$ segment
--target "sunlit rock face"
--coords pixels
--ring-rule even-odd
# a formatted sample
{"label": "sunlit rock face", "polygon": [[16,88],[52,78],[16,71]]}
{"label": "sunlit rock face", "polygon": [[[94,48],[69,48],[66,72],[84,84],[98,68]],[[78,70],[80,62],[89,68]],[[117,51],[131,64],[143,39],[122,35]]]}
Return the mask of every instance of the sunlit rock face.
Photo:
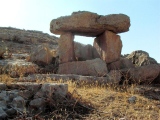
{"label": "sunlit rock face", "polygon": [[50,24],[50,31],[55,34],[61,34],[64,32],[71,32],[76,35],[80,35],[85,36],[95,37],[101,34],[106,30],[109,30],[115,33],[119,33],[126,32],[129,30],[130,24],[130,19],[127,15],[121,14],[117,14],[105,15],[105,16],[90,12],[86,11],[79,11],[77,12],[73,12],[70,16],[66,16],[60,17],[56,19],[53,19]]}

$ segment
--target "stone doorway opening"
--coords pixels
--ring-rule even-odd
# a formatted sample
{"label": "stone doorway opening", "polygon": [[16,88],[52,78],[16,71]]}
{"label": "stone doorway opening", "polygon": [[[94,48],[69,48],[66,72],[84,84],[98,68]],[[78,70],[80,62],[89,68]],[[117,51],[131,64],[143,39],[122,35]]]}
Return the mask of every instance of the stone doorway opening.
{"label": "stone doorway opening", "polygon": [[93,46],[94,40],[96,38],[92,37],[88,37],[76,36],[74,38],[74,52],[76,60],[77,61],[82,61],[94,59],[98,57],[99,59],[98,54],[98,52],[96,55],[96,50]]}
{"label": "stone doorway opening", "polygon": [[88,45],[89,44],[93,46],[93,44],[95,37],[88,37],[75,35],[74,37],[74,41],[77,42],[82,43],[80,44]]}

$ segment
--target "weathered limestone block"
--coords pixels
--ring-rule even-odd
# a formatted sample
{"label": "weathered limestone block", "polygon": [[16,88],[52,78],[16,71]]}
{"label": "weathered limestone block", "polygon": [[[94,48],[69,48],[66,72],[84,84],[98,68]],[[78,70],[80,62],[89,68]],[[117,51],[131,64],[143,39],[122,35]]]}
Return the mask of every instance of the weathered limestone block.
{"label": "weathered limestone block", "polygon": [[41,89],[43,92],[43,93],[47,94],[48,97],[51,97],[53,94],[57,96],[57,95],[63,97],[65,97],[68,92],[68,85],[66,84],[61,84],[49,83],[45,83],[47,84],[43,84],[41,88]]}
{"label": "weathered limestone block", "polygon": [[40,98],[46,97],[47,98],[52,98],[54,94],[56,97],[65,97],[67,95],[68,91],[68,85],[67,84],[63,84],[51,83],[46,83],[44,84],[43,84],[41,88],[34,96],[35,99]]}
{"label": "weathered limestone block", "polygon": [[96,38],[95,38],[94,42],[94,46],[98,52],[101,57],[101,59],[105,61],[106,63],[110,63],[116,61],[120,59],[122,46],[122,41],[120,40],[120,36],[110,31],[105,31],[103,34]]}
{"label": "weathered limestone block", "polygon": [[142,66],[128,69],[125,69],[121,70],[122,74],[126,76],[127,78],[136,83],[148,83],[146,84],[153,82],[158,76],[160,72],[160,68],[159,65],[155,64],[151,64],[151,65]]}
{"label": "weathered limestone block", "polygon": [[65,64],[60,64],[58,72],[60,74],[74,74],[88,76],[101,76],[101,77],[106,75],[108,72],[106,65],[104,61],[98,58],[96,58],[96,59],[84,61],[79,61],[64,63]]}
{"label": "weathered limestone block", "polygon": [[87,83],[94,84],[94,83],[98,84],[96,83],[101,84],[118,84],[121,80],[121,73],[120,72],[116,70],[113,70],[109,72],[105,77],[101,77],[89,76],[79,76],[79,78],[76,82],[81,84],[83,82],[89,84]]}
{"label": "weathered limestone block", "polygon": [[136,50],[138,51],[134,51],[126,57],[127,59],[131,60],[134,65],[137,66],[143,66],[153,64],[158,64],[157,61],[153,58],[151,58],[147,52],[140,50]]}
{"label": "weathered limestone block", "polygon": [[18,92],[18,95],[22,97],[26,100],[29,100],[35,93],[33,91],[29,90],[22,90]]}
{"label": "weathered limestone block", "polygon": [[85,45],[77,42],[74,42],[74,47],[75,57],[77,61],[81,61],[90,60],[97,58],[101,58],[100,57],[98,53],[93,46],[88,44],[89,45]]}
{"label": "weathered limestone block", "polygon": [[108,70],[118,70],[126,68],[134,68],[134,66],[132,62],[130,62],[132,61],[126,58],[120,58],[120,60],[107,64]]}
{"label": "weathered limestone block", "polygon": [[55,34],[61,34],[66,31],[71,32],[76,35],[89,36],[90,36],[94,37],[99,35],[105,31],[105,30],[109,30],[114,32],[115,33],[119,33],[128,31],[130,26],[130,20],[128,16],[123,14],[113,14],[104,16],[102,15],[98,15],[98,14],[86,11],[79,11],[77,12],[73,12],[72,15],[68,16],[60,17],[56,19],[53,19],[50,24],[50,31]]}
{"label": "weathered limestone block", "polygon": [[[157,78],[152,82],[156,84],[160,84],[160,71],[159,74],[157,77]],[[159,66],[160,69],[160,64],[158,64]]]}
{"label": "weathered limestone block", "polygon": [[38,70],[38,66],[36,64],[29,62],[24,61],[26,60],[17,60],[19,59],[15,60],[11,60],[7,59],[9,60],[0,60],[0,74],[4,74],[4,73],[8,74],[12,77],[23,76],[23,75],[36,73]]}
{"label": "weathered limestone block", "polygon": [[15,109],[19,111],[24,112],[25,110],[26,103],[24,98],[20,96],[17,96],[17,97],[13,99],[12,104],[14,108]]}
{"label": "weathered limestone block", "polygon": [[58,41],[59,49],[59,62],[62,63],[70,62],[75,60],[74,48],[74,44],[73,39],[74,41],[74,35],[72,33],[66,32],[67,33],[62,33]]}
{"label": "weathered limestone block", "polygon": [[36,47],[32,50],[32,52],[30,58],[28,58],[28,61],[33,62],[39,65],[47,65],[51,63],[52,61],[53,55],[51,51],[47,45],[40,45]]}
{"label": "weathered limestone block", "polygon": [[37,110],[38,108],[38,111],[44,112],[46,104],[46,102],[45,98],[39,98],[31,100],[29,104],[30,106],[30,108],[35,109]]}

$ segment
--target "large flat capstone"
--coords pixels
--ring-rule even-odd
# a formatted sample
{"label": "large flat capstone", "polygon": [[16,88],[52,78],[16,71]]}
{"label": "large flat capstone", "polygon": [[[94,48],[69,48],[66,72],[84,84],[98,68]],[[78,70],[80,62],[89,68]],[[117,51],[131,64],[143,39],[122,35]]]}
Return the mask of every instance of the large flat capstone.
{"label": "large flat capstone", "polygon": [[130,19],[127,15],[121,14],[113,14],[104,16],[102,15],[98,15],[98,14],[86,11],[77,11],[79,12],[74,12],[71,14],[73,15],[60,17],[56,19],[53,19],[50,24],[50,31],[55,34],[61,34],[64,32],[70,32],[76,35],[88,36],[93,37],[97,36],[101,34],[106,30],[109,30],[115,33],[120,33],[128,31],[130,26]]}

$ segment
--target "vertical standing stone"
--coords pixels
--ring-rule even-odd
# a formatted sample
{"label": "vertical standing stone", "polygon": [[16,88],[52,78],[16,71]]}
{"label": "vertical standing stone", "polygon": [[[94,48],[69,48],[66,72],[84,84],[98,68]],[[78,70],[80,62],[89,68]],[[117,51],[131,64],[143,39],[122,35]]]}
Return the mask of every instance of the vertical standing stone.
{"label": "vertical standing stone", "polygon": [[106,61],[106,63],[110,63],[116,61],[120,59],[121,52],[122,46],[122,41],[120,40],[120,36],[115,34],[115,33],[106,30],[103,34],[95,38],[94,42],[94,46],[98,52],[101,57],[102,60]]}
{"label": "vertical standing stone", "polygon": [[74,35],[72,33],[68,32],[63,32],[65,33],[62,33],[58,42],[59,48],[59,57],[60,63],[64,63],[74,61],[75,60],[74,49],[74,44],[73,39],[74,41]]}

